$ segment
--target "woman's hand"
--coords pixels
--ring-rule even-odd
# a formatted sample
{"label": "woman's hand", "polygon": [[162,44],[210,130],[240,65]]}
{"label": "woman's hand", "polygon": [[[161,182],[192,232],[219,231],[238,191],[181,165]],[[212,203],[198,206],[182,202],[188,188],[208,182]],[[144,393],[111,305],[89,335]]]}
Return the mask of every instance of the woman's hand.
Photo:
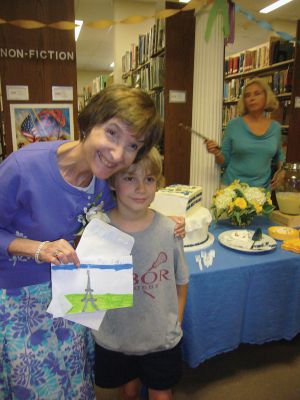
{"label": "woman's hand", "polygon": [[224,164],[225,158],[224,160],[224,156],[219,146],[215,141],[211,140],[206,140],[205,142],[207,149],[207,151],[215,156],[215,160],[217,164],[221,165]]}
{"label": "woman's hand", "polygon": [[217,155],[220,151],[220,149],[218,145],[215,141],[211,140],[207,140],[205,141],[206,147],[208,152],[214,155]]}
{"label": "woman's hand", "polygon": [[168,217],[171,218],[176,224],[174,230],[174,234],[176,237],[183,238],[185,237],[185,218],[180,216],[172,216]]}
{"label": "woman's hand", "polygon": [[80,266],[80,262],[75,250],[69,243],[67,240],[61,239],[52,242],[46,241],[42,242],[28,239],[26,238],[16,238],[8,246],[7,250],[10,255],[22,256],[34,258],[38,264],[43,262],[52,263],[56,265],[71,263],[78,267]]}
{"label": "woman's hand", "polygon": [[80,266],[80,262],[75,250],[67,241],[63,239],[59,239],[59,240],[51,242],[45,242],[41,248],[38,255],[38,260],[41,262],[47,262],[56,265],[72,263],[78,267]]}
{"label": "woman's hand", "polygon": [[280,186],[282,184],[285,177],[285,171],[281,169],[278,169],[274,174],[271,181],[271,189],[273,190]]}

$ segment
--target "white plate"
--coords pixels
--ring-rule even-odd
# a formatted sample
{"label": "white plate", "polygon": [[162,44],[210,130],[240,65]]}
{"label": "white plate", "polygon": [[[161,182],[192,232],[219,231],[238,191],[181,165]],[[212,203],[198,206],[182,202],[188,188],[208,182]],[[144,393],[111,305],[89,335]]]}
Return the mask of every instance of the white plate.
{"label": "white plate", "polygon": [[265,234],[262,234],[262,238],[260,241],[256,241],[253,246],[252,237],[255,231],[251,230],[239,229],[241,230],[229,230],[221,233],[218,237],[219,242],[223,245],[229,248],[240,251],[244,252],[255,253],[270,251],[274,250],[277,246],[276,241],[271,237]]}

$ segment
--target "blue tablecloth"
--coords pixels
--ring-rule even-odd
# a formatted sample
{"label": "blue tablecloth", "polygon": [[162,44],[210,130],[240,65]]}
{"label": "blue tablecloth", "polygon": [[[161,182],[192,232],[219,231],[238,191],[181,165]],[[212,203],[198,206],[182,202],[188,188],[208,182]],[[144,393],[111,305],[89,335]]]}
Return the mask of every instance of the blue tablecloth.
{"label": "blue tablecloth", "polygon": [[[215,249],[214,263],[211,267],[200,270],[195,258],[201,251],[186,253],[188,263],[190,271],[190,279],[187,302],[185,310],[183,325],[184,336],[183,343],[183,358],[190,367],[196,367],[205,360],[220,353],[232,350],[238,347],[240,343],[247,343],[258,344],[272,340],[291,339],[300,331],[300,255],[282,250],[279,245],[283,242],[278,241],[278,246],[275,250],[265,253],[245,253],[229,249],[221,245],[218,241],[218,235],[222,232],[233,228],[226,220],[209,228],[215,239],[213,245],[205,250]],[[260,226],[263,232],[267,234],[267,227],[275,224],[265,218],[258,217],[248,229],[255,229]]]}

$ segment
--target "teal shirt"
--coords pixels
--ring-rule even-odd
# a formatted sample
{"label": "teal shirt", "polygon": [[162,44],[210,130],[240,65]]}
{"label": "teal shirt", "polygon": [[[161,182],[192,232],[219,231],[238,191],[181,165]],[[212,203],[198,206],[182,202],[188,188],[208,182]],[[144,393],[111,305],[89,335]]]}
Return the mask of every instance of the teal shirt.
{"label": "teal shirt", "polygon": [[270,183],[271,175],[271,163],[273,158],[277,164],[278,160],[284,161],[281,143],[281,127],[278,122],[272,121],[267,131],[262,136],[257,136],[252,133],[242,117],[239,117],[229,122],[225,131],[221,149],[225,159],[223,166],[225,169],[222,180],[225,185],[228,185],[236,179],[251,186],[262,187],[268,188]]}

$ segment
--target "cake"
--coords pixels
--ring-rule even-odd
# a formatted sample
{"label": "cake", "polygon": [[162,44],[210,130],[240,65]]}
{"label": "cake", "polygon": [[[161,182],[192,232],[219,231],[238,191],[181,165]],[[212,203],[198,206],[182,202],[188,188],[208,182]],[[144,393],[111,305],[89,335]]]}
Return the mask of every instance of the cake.
{"label": "cake", "polygon": [[175,184],[162,189],[156,192],[155,198],[151,205],[151,208],[167,216],[182,216],[185,218],[186,226],[185,225],[186,235],[184,239],[184,246],[185,250],[194,250],[199,246],[204,244],[209,239],[208,228],[212,218],[208,209],[201,206],[202,194],[202,188],[199,186],[192,186]]}

